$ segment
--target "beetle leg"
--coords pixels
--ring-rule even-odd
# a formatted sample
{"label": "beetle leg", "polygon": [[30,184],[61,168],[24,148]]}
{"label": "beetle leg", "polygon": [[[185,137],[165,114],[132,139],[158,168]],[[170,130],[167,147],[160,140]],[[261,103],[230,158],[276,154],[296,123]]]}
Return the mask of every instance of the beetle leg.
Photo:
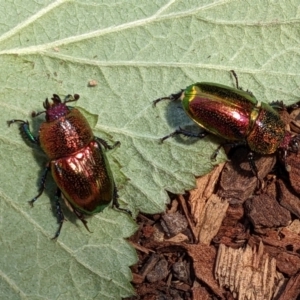
{"label": "beetle leg", "polygon": [[[242,87],[240,87],[238,81],[238,77],[235,71],[234,70],[230,70],[230,71],[233,76],[235,80],[236,86],[237,89],[240,90],[244,91]],[[254,96],[252,92],[248,90],[245,91],[249,94],[249,95]]]}
{"label": "beetle leg", "polygon": [[211,158],[212,161],[215,161],[218,155],[220,150],[223,146],[227,144],[228,143],[223,144],[225,143],[221,144],[220,144],[216,150],[212,153]]}
{"label": "beetle leg", "polygon": [[236,86],[237,89],[241,89],[239,86],[238,81],[238,77],[235,71],[234,70],[230,70],[230,71],[233,76],[235,80]]}
{"label": "beetle leg", "polygon": [[127,209],[121,208],[120,207],[118,200],[118,194],[116,186],[114,184],[114,188],[113,203],[113,207],[114,207],[119,210],[125,212],[131,216],[132,216],[132,212],[131,211]]}
{"label": "beetle leg", "polygon": [[294,110],[299,108],[300,106],[300,101],[299,101],[295,103],[290,105],[284,105],[283,103],[283,107],[287,109],[288,112],[290,113]]}
{"label": "beetle leg", "polygon": [[61,197],[61,190],[58,188],[57,188],[55,197],[56,203],[56,212],[59,225],[58,229],[55,234],[53,238],[52,238],[53,240],[57,239],[60,234],[63,223],[65,220],[65,218],[61,208],[60,201],[59,201]]}
{"label": "beetle leg", "polygon": [[297,136],[294,136],[291,140],[289,144],[288,151],[296,153],[299,151],[299,147],[300,135],[295,135]]}
{"label": "beetle leg", "polygon": [[286,171],[289,172],[291,171],[291,166],[287,163],[286,159],[287,160],[288,151],[287,149],[283,149],[281,153],[282,155],[281,154],[281,159],[284,164],[285,168]]}
{"label": "beetle leg", "polygon": [[84,226],[87,230],[88,231],[91,233],[92,233],[89,229],[87,223],[87,222],[84,217],[84,214],[83,214],[77,210],[75,209],[77,208],[72,207],[73,209],[74,214],[76,215],[78,219],[82,222]]}
{"label": "beetle leg", "polygon": [[221,144],[220,144],[216,150],[215,150],[211,156],[211,160],[213,160],[214,161],[218,155],[221,148],[225,146],[232,148],[234,148],[240,146],[244,146],[246,145],[245,142],[225,142]]}
{"label": "beetle leg", "polygon": [[184,90],[181,90],[181,91],[175,94],[171,94],[170,96],[159,98],[153,101],[153,106],[155,107],[157,103],[162,101],[164,100],[175,101],[179,100],[182,95]]}
{"label": "beetle leg", "polygon": [[281,101],[277,100],[270,103],[270,106],[278,111],[278,110],[282,111],[285,110],[289,113],[290,113],[294,110],[299,108],[300,106],[300,101],[297,102],[290,105],[286,105]]}
{"label": "beetle leg", "polygon": [[295,135],[297,136],[292,137],[290,141],[288,146],[284,147],[282,147],[279,151],[279,157],[281,160],[281,161],[285,166],[286,171],[289,172],[291,171],[291,167],[287,162],[287,157],[290,152],[294,153],[298,153],[299,149],[299,147],[300,135]]}
{"label": "beetle leg", "polygon": [[263,180],[259,178],[258,174],[258,170],[255,164],[254,159],[254,154],[253,152],[249,152],[248,155],[248,161],[251,169],[253,173],[256,177],[257,179],[257,183],[256,190],[258,191],[263,189],[264,188],[264,184]]}
{"label": "beetle leg", "polygon": [[[60,193],[58,200],[61,198],[64,200],[65,204],[70,211],[72,211],[83,224],[87,230],[88,231],[91,233],[92,233],[89,229],[87,225],[87,222],[84,217],[84,214],[79,211],[66,199],[65,195],[60,192],[62,191],[59,191]],[[61,227],[62,227],[62,223],[65,219],[62,212],[60,208],[60,203],[58,202],[56,206],[57,208],[57,214],[61,223],[61,225],[58,231],[60,231]],[[59,236],[57,235],[55,235],[55,238]]]}
{"label": "beetle leg", "polygon": [[251,170],[256,177],[258,178],[258,170],[255,164],[254,159],[254,154],[253,152],[249,152],[248,155],[248,160]]}
{"label": "beetle leg", "polygon": [[[118,194],[115,183],[114,184],[113,201],[113,207],[114,207],[119,210],[127,213],[131,216],[132,216],[132,212],[131,211],[127,209],[121,208],[120,207],[118,200]],[[104,140],[98,137],[95,137],[97,143],[103,145],[104,148],[109,150],[114,148],[120,145],[120,142],[118,141],[114,144],[112,146],[108,145],[108,143]],[[84,225],[86,226],[85,223]],[[86,228],[88,229],[87,226]]]}
{"label": "beetle leg", "polygon": [[182,134],[183,135],[189,137],[203,138],[209,134],[207,131],[203,131],[199,133],[193,133],[189,131],[183,129],[179,127],[179,129],[178,129],[166,136],[160,139],[160,141],[161,143],[167,139],[176,135]]}
{"label": "beetle leg", "polygon": [[[290,108],[290,109],[292,108],[294,104],[290,105],[291,106],[287,106],[282,102],[284,101],[280,101],[279,100],[275,101],[272,101],[270,104],[271,107],[278,111],[278,110],[282,110],[280,111]],[[295,108],[297,108],[296,106]]]}
{"label": "beetle leg", "polygon": [[46,169],[45,167],[44,174],[42,176],[40,181],[39,192],[33,199],[29,201],[29,204],[33,207],[34,202],[41,196],[44,191],[45,187],[45,184],[48,172],[49,172],[50,168],[49,164],[47,164]]}
{"label": "beetle leg", "polygon": [[115,142],[112,146],[108,144],[105,140],[98,137],[95,137],[96,141],[100,144],[104,146],[103,147],[107,150],[108,149],[110,150],[115,148],[116,147],[120,146],[121,143],[119,141]]}
{"label": "beetle leg", "polygon": [[39,140],[38,137],[35,137],[30,130],[28,121],[21,120],[17,119],[15,119],[7,121],[8,126],[9,126],[14,123],[20,123],[19,129],[20,129],[21,134],[25,139],[30,141],[31,143],[35,144],[39,144]]}

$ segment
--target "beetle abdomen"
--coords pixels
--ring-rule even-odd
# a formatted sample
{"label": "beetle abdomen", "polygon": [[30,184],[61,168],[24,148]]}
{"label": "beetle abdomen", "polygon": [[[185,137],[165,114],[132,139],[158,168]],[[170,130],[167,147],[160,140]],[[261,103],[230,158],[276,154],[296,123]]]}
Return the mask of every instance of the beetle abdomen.
{"label": "beetle abdomen", "polygon": [[51,161],[51,169],[54,180],[68,201],[78,210],[86,214],[93,214],[101,211],[113,200],[114,187],[114,183],[110,169],[104,152],[99,144],[93,140],[85,147],[67,157],[61,158]]}
{"label": "beetle abdomen", "polygon": [[[232,141],[239,140],[244,140],[251,128],[254,122],[253,119],[257,116],[256,107],[257,100],[248,93],[220,85],[217,88],[208,83],[198,83],[187,88],[184,92],[183,101],[182,99],[183,106],[189,116],[200,126],[206,130],[216,135]],[[245,97],[250,98],[251,102],[246,101]]]}

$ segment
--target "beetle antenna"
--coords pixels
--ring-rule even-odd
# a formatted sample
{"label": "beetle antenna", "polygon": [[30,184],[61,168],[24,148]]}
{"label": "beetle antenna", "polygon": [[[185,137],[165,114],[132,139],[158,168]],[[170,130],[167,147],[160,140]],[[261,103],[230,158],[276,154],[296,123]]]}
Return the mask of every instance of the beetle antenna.
{"label": "beetle antenna", "polygon": [[32,111],[31,116],[34,117],[35,117],[42,114],[46,112],[47,111],[35,112],[37,111]]}
{"label": "beetle antenna", "polygon": [[69,94],[69,95],[66,96],[64,102],[65,103],[77,101],[80,97],[80,95],[78,94],[74,94],[74,96],[73,96]]}

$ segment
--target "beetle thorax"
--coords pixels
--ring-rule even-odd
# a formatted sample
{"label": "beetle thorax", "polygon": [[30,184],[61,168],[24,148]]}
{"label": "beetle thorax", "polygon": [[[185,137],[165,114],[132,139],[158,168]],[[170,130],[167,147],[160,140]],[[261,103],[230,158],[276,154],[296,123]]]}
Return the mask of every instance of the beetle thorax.
{"label": "beetle thorax", "polygon": [[75,108],[72,108],[66,115],[59,118],[55,120],[42,123],[40,128],[39,135],[39,139],[41,147],[50,159],[55,159],[68,156],[78,151],[89,144],[94,137],[91,129],[87,121],[83,115]]}

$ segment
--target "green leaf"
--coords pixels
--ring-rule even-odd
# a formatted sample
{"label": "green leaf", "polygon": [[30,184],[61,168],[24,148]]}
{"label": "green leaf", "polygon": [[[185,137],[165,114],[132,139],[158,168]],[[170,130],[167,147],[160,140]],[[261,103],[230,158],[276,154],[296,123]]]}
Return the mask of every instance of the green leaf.
{"label": "green leaf", "polygon": [[[197,81],[209,81],[233,86],[233,81],[228,70],[235,69],[241,86],[252,91],[260,101],[284,100],[288,104],[299,100],[299,19],[297,1],[276,2],[272,1],[203,1],[124,0],[80,1],[0,1],[1,8],[0,41],[0,94],[0,122],[3,126],[0,135],[0,212],[1,229],[0,268],[1,275],[0,288],[3,299],[118,299],[132,294],[130,267],[136,260],[136,254],[124,239],[132,235],[136,228],[132,218],[109,208],[88,220],[92,233],[87,232],[81,223],[70,214],[57,243],[50,240],[57,228],[55,212],[53,205],[55,186],[52,180],[48,181],[47,190],[31,210],[27,201],[37,194],[39,178],[47,160],[41,151],[29,148],[19,136],[17,126],[5,127],[6,120],[16,118],[29,120],[35,134],[42,118],[32,121],[29,112],[42,110],[42,101],[54,93],[62,95],[78,93],[81,97],[77,103],[87,114],[96,135],[113,143],[120,140],[121,146],[108,153],[119,191],[121,205],[129,208],[136,214],[139,210],[149,213],[161,212],[169,200],[165,189],[178,194],[194,187],[194,176],[204,174],[226,157],[220,153],[216,162],[209,160],[219,141],[210,137],[202,139],[171,138],[160,145],[159,139],[181,126],[192,126],[191,122],[177,103],[161,102],[154,108],[151,101],[175,92]],[[88,83],[95,79],[98,84],[91,88]],[[99,116],[96,124],[92,114]]]}

